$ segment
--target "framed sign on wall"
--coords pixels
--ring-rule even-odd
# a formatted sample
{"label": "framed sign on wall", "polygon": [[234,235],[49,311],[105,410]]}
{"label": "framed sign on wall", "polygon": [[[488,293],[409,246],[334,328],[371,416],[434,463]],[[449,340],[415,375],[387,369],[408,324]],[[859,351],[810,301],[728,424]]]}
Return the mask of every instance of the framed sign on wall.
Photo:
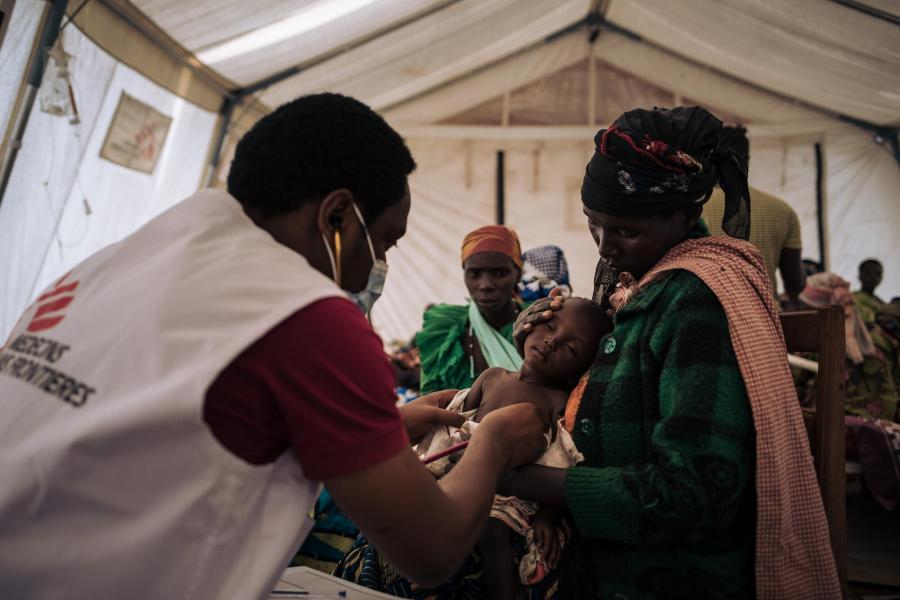
{"label": "framed sign on wall", "polygon": [[149,174],[153,172],[164,145],[172,119],[144,103],[123,92],[110,125],[100,153],[101,157],[117,164]]}

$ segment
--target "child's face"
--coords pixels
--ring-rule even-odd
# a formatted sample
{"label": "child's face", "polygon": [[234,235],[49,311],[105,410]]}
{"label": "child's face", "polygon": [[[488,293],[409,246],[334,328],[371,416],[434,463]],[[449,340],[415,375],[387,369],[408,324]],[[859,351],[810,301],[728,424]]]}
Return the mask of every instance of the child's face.
{"label": "child's face", "polygon": [[588,301],[581,299],[573,299],[565,302],[562,309],[556,312],[550,321],[536,325],[526,338],[524,346],[524,362],[529,370],[543,376],[552,382],[567,383],[585,372],[591,365],[596,354],[600,337],[612,329],[612,322]]}

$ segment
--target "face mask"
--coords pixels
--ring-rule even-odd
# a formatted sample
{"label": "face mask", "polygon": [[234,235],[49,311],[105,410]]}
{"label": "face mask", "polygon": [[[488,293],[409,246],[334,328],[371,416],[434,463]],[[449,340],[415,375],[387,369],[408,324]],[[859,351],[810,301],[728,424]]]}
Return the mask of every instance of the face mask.
{"label": "face mask", "polygon": [[387,263],[383,260],[376,258],[372,242],[364,220],[357,206],[354,204],[353,208],[361,224],[366,237],[373,265],[369,275],[366,287],[360,292],[350,295],[351,300],[353,300],[364,314],[369,314],[374,304],[382,294],[387,275],[388,267]]}
{"label": "face mask", "polygon": [[[365,233],[373,265],[365,288],[360,292],[348,295],[364,314],[368,314],[382,293],[387,274],[388,266],[385,261],[376,258],[373,245],[364,220],[357,206],[353,205],[354,210]],[[336,232],[335,239],[335,250],[334,254],[323,232],[322,237],[331,265],[335,283],[340,287],[341,283],[340,261],[341,255],[340,235]]]}

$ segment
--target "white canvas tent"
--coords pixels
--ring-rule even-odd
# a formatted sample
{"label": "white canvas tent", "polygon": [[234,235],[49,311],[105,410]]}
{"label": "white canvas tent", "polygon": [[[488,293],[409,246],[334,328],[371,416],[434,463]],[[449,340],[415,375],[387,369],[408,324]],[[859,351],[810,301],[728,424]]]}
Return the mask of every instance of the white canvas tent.
{"label": "white canvas tent", "polygon": [[[221,185],[235,141],[266,110],[300,94],[332,90],[353,95],[379,110],[408,140],[420,167],[411,180],[413,204],[408,235],[388,257],[391,268],[385,295],[373,314],[384,339],[406,338],[417,329],[426,303],[464,300],[457,250],[464,232],[497,218],[498,160],[502,160],[504,222],[518,229],[525,247],[554,242],[567,252],[576,293],[589,293],[596,253],[581,216],[578,190],[595,131],[628,108],[696,103],[748,128],[751,138],[751,183],[785,198],[801,216],[806,257],[825,258],[829,269],[853,281],[859,260],[874,255],[887,263],[882,295],[900,295],[900,273],[891,259],[900,256],[900,175],[895,148],[900,106],[900,5],[897,1],[757,0],[682,0],[678,2],[558,0],[280,0],[267,2],[224,0],[72,0],[66,9],[73,17],[60,36],[72,60],[71,77],[82,122],[78,126],[34,108],[25,124],[22,144],[0,204],[0,338],[37,291],[91,252],[121,237],[207,181]],[[153,173],[138,172],[99,157],[114,112],[123,91],[173,119]],[[35,41],[52,11],[45,1],[17,0],[0,53],[0,128],[5,128],[3,155],[8,154],[24,95],[21,84]]]}

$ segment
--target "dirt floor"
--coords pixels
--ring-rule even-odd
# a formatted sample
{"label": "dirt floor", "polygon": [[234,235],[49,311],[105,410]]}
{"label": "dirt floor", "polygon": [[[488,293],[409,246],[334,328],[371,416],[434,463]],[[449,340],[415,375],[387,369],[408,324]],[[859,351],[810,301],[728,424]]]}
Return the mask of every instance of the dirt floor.
{"label": "dirt floor", "polygon": [[900,599],[900,507],[890,513],[881,507],[862,486],[859,481],[850,480],[848,484],[847,513],[848,531],[848,579],[850,583],[849,589],[851,596],[858,598],[876,598],[880,600]]}

